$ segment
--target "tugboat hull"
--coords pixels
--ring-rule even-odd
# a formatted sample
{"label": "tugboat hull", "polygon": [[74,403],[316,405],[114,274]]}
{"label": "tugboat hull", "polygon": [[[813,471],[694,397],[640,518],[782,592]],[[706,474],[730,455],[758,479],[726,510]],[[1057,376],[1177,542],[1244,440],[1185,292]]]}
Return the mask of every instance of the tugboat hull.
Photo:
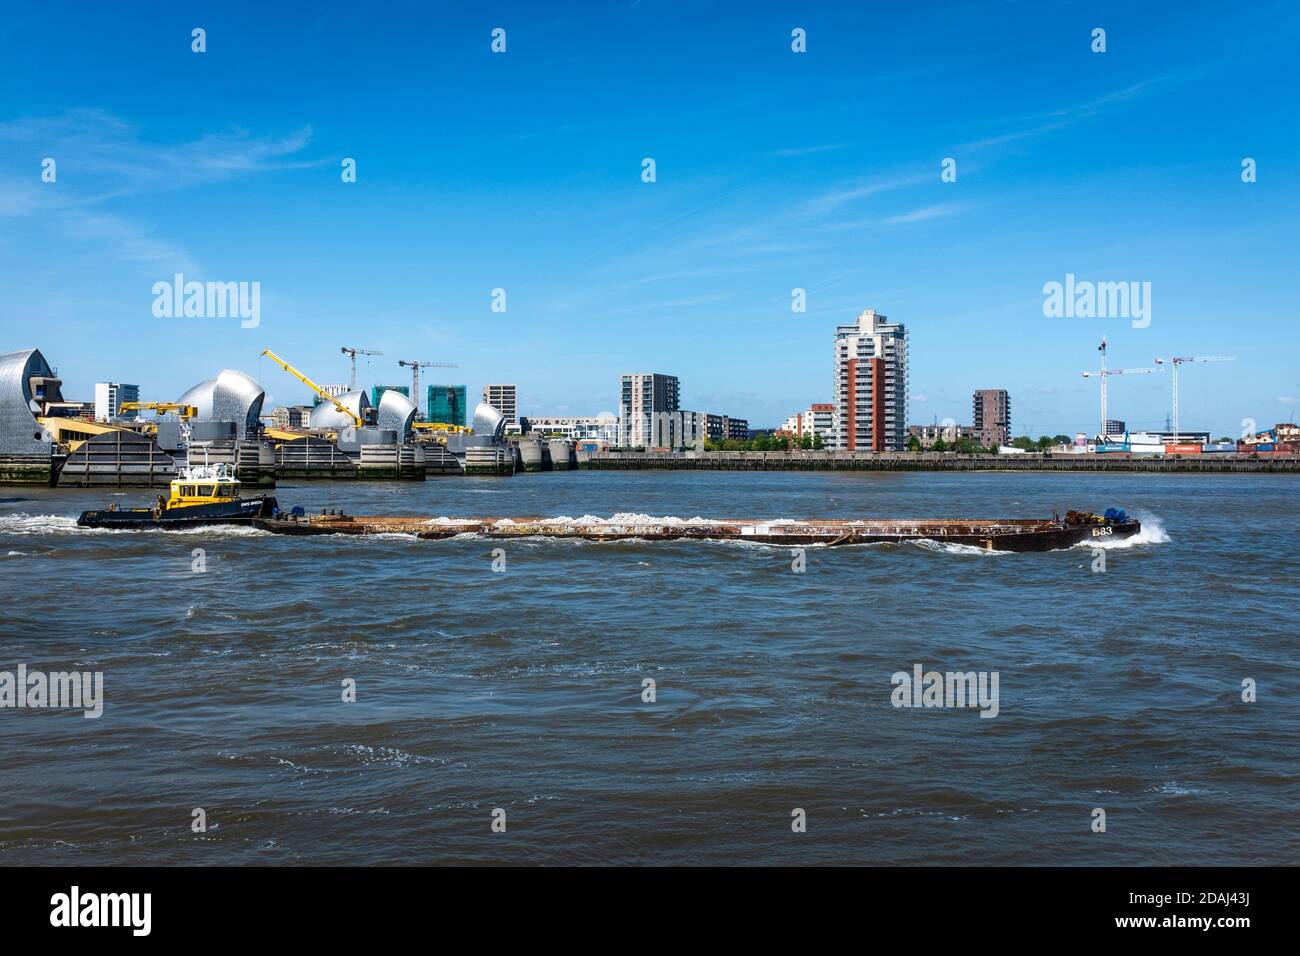
{"label": "tugboat hull", "polygon": [[82,513],[77,522],[81,527],[133,530],[155,529],[174,530],[214,525],[237,524],[251,526],[256,519],[271,517],[279,510],[275,496],[260,496],[224,502],[167,509],[160,512],[152,509],[131,509],[88,511]]}

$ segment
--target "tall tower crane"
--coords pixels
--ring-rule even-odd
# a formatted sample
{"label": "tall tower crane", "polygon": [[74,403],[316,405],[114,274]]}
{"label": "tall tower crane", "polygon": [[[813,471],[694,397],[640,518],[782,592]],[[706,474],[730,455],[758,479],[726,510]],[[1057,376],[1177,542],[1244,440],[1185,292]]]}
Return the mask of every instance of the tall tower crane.
{"label": "tall tower crane", "polygon": [[446,368],[455,368],[459,366],[455,363],[408,360],[399,360],[398,364],[402,367],[410,367],[412,371],[412,393],[411,398],[416,406],[418,418],[420,405],[419,388],[419,373],[421,368],[435,367]]}
{"label": "tall tower crane", "polygon": [[1179,396],[1178,375],[1179,367],[1184,363],[1234,361],[1235,357],[1212,356],[1208,357],[1172,357],[1168,359],[1158,357],[1154,360],[1159,366],[1167,362],[1172,366],[1173,401],[1173,430],[1175,443],[1179,442]]}
{"label": "tall tower crane", "polygon": [[382,352],[359,348],[341,347],[341,352],[350,356],[351,363],[350,390],[356,391],[356,356],[359,354],[369,356],[383,356]]}
{"label": "tall tower crane", "polygon": [[1096,371],[1086,371],[1082,373],[1083,377],[1099,377],[1101,388],[1101,426],[1098,434],[1103,441],[1107,438],[1106,426],[1108,413],[1107,400],[1107,381],[1110,376],[1125,374],[1144,374],[1161,370],[1157,368],[1108,369],[1106,356],[1107,348],[1106,340],[1104,336],[1098,349],[1101,353],[1101,369]]}

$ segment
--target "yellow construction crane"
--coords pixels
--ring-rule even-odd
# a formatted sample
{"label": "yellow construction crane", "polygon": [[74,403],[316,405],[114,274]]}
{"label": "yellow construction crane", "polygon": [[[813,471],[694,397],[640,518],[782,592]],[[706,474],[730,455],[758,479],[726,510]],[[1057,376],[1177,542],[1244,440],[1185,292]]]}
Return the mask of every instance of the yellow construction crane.
{"label": "yellow construction crane", "polygon": [[260,354],[266,356],[279,365],[287,372],[303,383],[317,395],[333,404],[335,408],[352,419],[355,427],[363,427],[365,422],[345,404],[267,348]]}
{"label": "yellow construction crane", "polygon": [[118,407],[119,413],[124,412],[143,410],[151,410],[161,414],[175,412],[181,420],[188,420],[197,416],[198,412],[197,408],[191,405],[171,402],[153,402],[125,401],[120,403]]}

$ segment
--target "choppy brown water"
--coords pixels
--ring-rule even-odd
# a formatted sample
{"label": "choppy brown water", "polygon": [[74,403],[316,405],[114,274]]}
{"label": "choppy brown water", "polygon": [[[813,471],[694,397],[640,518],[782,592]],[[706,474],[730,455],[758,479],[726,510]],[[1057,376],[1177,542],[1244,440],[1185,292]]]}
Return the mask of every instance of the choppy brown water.
{"label": "choppy brown water", "polygon": [[[1124,507],[1148,520],[1142,541],[1107,552],[1107,573],[1094,574],[1088,549],[1037,555],[988,555],[930,544],[808,549],[806,573],[793,573],[788,549],[721,543],[508,542],[505,573],[492,571],[494,542],[279,537],[250,532],[126,533],[78,531],[71,518],[104,502],[105,493],[5,489],[0,502],[0,669],[102,670],[107,703],[98,721],[65,711],[0,710],[0,863],[929,863],[1294,863],[1297,853],[1296,497],[1300,481],[1284,476],[572,473],[403,484],[304,484],[276,489],[281,503],[365,513],[887,517],[1038,516],[1075,507]],[[894,709],[889,675],[919,663],[928,669],[999,672],[1000,715],[986,720],[970,709]],[[190,832],[194,807],[207,810],[208,832]],[[791,833],[792,809],[807,810],[807,833]],[[1242,679],[1258,681],[1258,702],[1241,702]],[[1107,809],[1107,833],[1090,832],[1095,807]],[[492,809],[506,810],[507,832],[490,832]],[[356,680],[357,702],[341,702],[343,679]],[[206,550],[207,572],[192,572],[193,548]],[[657,681],[657,702],[641,701],[645,677]]]}

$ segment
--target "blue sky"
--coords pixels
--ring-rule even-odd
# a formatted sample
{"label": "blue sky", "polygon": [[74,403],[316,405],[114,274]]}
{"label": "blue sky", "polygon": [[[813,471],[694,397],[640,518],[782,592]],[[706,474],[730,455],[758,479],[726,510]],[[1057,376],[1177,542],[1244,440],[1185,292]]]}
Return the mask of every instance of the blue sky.
{"label": "blue sky", "polygon": [[[872,306],[910,329],[912,421],[969,420],[972,389],[1009,388],[1016,432],[1069,432],[1096,427],[1095,344],[1106,333],[1113,366],[1148,366],[1156,355],[1235,355],[1236,362],[1188,367],[1182,375],[1182,425],[1237,435],[1244,417],[1266,424],[1295,417],[1300,201],[1300,116],[1294,67],[1300,14],[1292,3],[1121,3],[870,4],[626,2],[595,4],[68,4],[10,8],[0,46],[0,226],[1,350],[37,345],[65,379],[65,394],[89,400],[94,380],[139,382],[144,397],[165,401],[225,366],[259,377],[272,405],[305,400],[305,391],[258,353],[269,346],[321,381],[346,381],[345,344],[384,351],[358,368],[361,384],[410,381],[398,358],[459,362],[447,375],[477,391],[485,381],[517,381],[523,414],[589,414],[615,409],[620,373],[651,370],[679,375],[683,407],[748,417],[757,428],[831,396],[831,331]],[[179,271],[188,279],[261,282],[261,327],[243,329],[235,319],[155,319],[151,286]],[[1042,285],[1065,278],[1152,283],[1151,320],[1044,318]],[[1162,426],[1171,401],[1168,373],[1112,380],[1111,414],[1139,426]],[[191,53],[191,28],[207,30],[207,53]],[[807,312],[791,313],[792,288],[808,289]],[[1242,158],[1257,160],[1258,182],[1241,182]],[[807,53],[791,52],[792,28],[807,30]],[[357,160],[357,183],[341,182],[342,158]],[[507,53],[489,51],[494,27],[506,29]],[[491,312],[490,291],[505,288],[508,312]],[[45,156],[57,159],[57,183],[40,181]],[[940,181],[943,158],[957,159],[957,182]],[[655,158],[657,182],[641,182],[642,158]],[[1106,29],[1106,53],[1090,52],[1094,27]]]}

